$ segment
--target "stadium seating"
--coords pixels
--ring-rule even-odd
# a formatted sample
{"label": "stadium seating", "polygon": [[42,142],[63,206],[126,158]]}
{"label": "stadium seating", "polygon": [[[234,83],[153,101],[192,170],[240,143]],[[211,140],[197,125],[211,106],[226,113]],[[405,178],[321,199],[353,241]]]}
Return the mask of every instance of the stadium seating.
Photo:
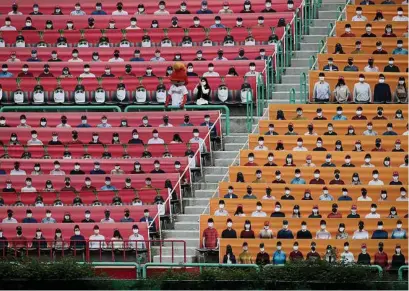
{"label": "stadium seating", "polygon": [[379,69],[379,73],[384,72],[384,68],[388,65],[389,58],[392,57],[394,58],[394,65],[398,67],[400,71],[397,75],[402,75],[408,67],[408,61],[407,56],[403,55],[371,55],[345,54],[318,54],[318,66],[321,70],[327,63],[329,58],[333,58],[333,62],[339,69],[339,73],[343,75],[343,68],[348,65],[348,58],[353,58],[354,65],[358,67],[359,71],[363,71],[364,67],[368,65],[368,59],[373,58],[376,65]]}
{"label": "stadium seating", "polygon": [[[298,203],[303,203],[302,199],[307,189],[310,193],[312,198],[317,201],[323,190],[323,185],[316,185],[308,184],[300,185],[295,184],[257,183],[222,182],[219,183],[219,199],[226,199],[224,197],[228,192],[228,187],[232,185],[234,194],[241,198],[247,193],[247,188],[249,185],[252,189],[252,193],[257,196],[257,201],[263,202],[263,196],[265,196],[267,187],[271,188],[271,195],[274,196],[277,201],[280,201],[281,196],[283,196],[286,187],[290,188],[291,194]],[[372,199],[374,203],[377,203],[381,193],[381,189],[387,191],[387,201],[394,202],[400,195],[400,188],[403,186],[394,186],[386,185],[381,187],[368,185],[325,185],[328,189],[329,193],[334,197],[334,203],[342,196],[342,189],[345,188],[348,190],[348,194],[352,199],[352,201],[357,201],[357,198],[361,196],[361,189],[364,188],[368,190],[368,196]]]}
{"label": "stadium seating", "polygon": [[[279,110],[283,111],[284,115],[287,120],[291,120],[297,116],[297,108],[301,108],[303,111],[303,116],[309,120],[313,120],[314,117],[317,117],[316,110],[320,107],[323,111],[323,116],[327,118],[330,123],[332,118],[336,114],[336,110],[339,105],[329,104],[299,104],[295,107],[294,105],[288,104],[281,104],[278,106],[269,106],[269,119],[271,120],[276,119],[278,109]],[[397,110],[402,110],[403,116],[406,120],[408,117],[408,109],[405,105],[395,104],[389,104],[383,107],[383,116],[389,120],[393,120],[395,116]],[[351,104],[342,104],[343,111],[343,115],[347,117],[348,120],[352,119],[352,117],[356,115],[356,109],[361,105]],[[377,115],[377,109],[380,105],[371,104],[367,104],[363,107],[365,108],[362,115],[366,116],[370,120]],[[319,54],[318,56],[319,60],[323,54]],[[342,57],[342,55],[333,55],[338,57]],[[358,55],[355,57],[359,57]],[[276,121],[272,121],[273,123]]]}
{"label": "stadium seating", "polygon": [[[80,105],[87,105],[91,103],[95,105],[108,104],[114,104],[124,106],[134,104],[149,104],[153,105],[164,104],[164,100],[158,100],[157,93],[159,89],[163,91],[163,87],[158,89],[158,85],[164,84],[166,91],[170,86],[170,82],[168,78],[161,80],[157,78],[142,78],[140,82],[134,78],[120,81],[115,78],[104,78],[101,82],[94,78],[84,78],[81,82],[85,90],[85,102],[76,103]],[[247,103],[247,98],[257,101],[257,96],[255,88],[256,81],[254,77],[245,78],[245,83],[243,77],[216,78],[208,78],[209,87],[218,89],[219,90],[212,89],[210,103],[211,104],[241,105]],[[59,80],[54,78],[44,78],[39,80],[44,89],[44,101],[35,104],[64,105],[75,104],[75,91],[79,81],[72,78],[68,78]],[[35,79],[31,78],[21,78],[19,87],[23,93],[23,102],[14,99],[14,93],[16,89],[17,80],[6,79],[0,82],[3,88],[3,92],[2,105],[26,105],[34,102],[32,89],[39,83]],[[187,104],[195,104],[196,96],[192,93],[199,81],[199,77],[191,78],[187,87],[188,91]],[[101,86],[105,92],[105,101],[96,101],[94,89],[95,90]],[[118,99],[117,96],[118,83],[124,84],[125,88],[125,99]],[[54,94],[56,90],[62,90],[64,94],[64,103],[56,103]],[[143,87],[146,92],[146,96],[136,99],[136,91],[137,87],[140,91]],[[219,91],[222,87],[228,89],[227,96],[223,95]],[[242,85],[249,84],[249,88]]]}
{"label": "stadium seating", "polygon": [[[351,20],[354,15],[355,17],[356,13],[355,12],[357,7],[361,7],[362,9],[362,15],[366,17],[370,21],[374,19],[377,12],[381,11],[383,16],[385,20],[391,21],[393,17],[397,15],[397,8],[402,7],[403,9],[404,15],[408,16],[408,9],[407,5],[397,2],[397,5],[379,5],[379,1],[375,1],[376,5],[348,5],[346,11],[346,16],[348,20]],[[338,21],[337,24],[339,23]]]}
{"label": "stadium seating", "polygon": [[[355,33],[356,37],[361,37],[365,32],[366,24],[369,23],[373,26],[371,32],[375,34],[378,37],[382,37],[381,42],[386,38],[381,36],[385,33],[385,25],[392,25],[393,32],[397,38],[391,38],[395,40],[398,39],[402,39],[405,32],[407,32],[407,25],[405,22],[387,21],[380,22],[378,21],[371,21],[371,19],[367,22],[345,21],[341,21],[337,22],[336,31],[336,36],[341,36],[345,32],[344,28],[346,23],[351,25],[351,33]],[[395,10],[395,16],[396,14],[396,8]]]}
{"label": "stadium seating", "polygon": [[[101,62],[93,63],[89,63],[91,71],[96,77],[102,76],[107,65],[109,65],[112,73],[118,77],[123,77],[124,79],[135,78],[135,76],[130,76],[125,74],[125,66],[130,65],[132,66],[132,73],[142,78],[146,73],[146,69],[150,66],[152,68],[152,72],[158,77],[166,78],[166,70],[168,67],[173,65],[173,62],[146,62],[140,63],[130,62],[113,63]],[[244,76],[249,70],[249,64],[253,62],[257,69],[261,71],[264,67],[264,61],[251,60],[243,61],[232,61],[226,62],[213,62],[214,66],[214,70],[224,77],[228,74],[229,68],[234,67],[239,76]],[[50,71],[54,77],[59,77],[62,73],[64,67],[68,67],[73,77],[79,77],[84,71],[84,63],[78,63],[62,62],[60,63],[50,63]],[[22,68],[26,63],[29,67],[29,71],[36,77],[43,73],[44,66],[43,62],[34,63],[26,62],[17,63],[8,63],[8,71],[12,73],[17,77],[22,71]],[[191,62],[194,68],[194,72],[200,76],[201,76],[208,71],[208,63],[212,62],[210,59],[208,62],[198,61]],[[187,66],[189,62],[182,62]],[[211,80],[213,77],[209,77]]]}
{"label": "stadium seating", "polygon": [[[343,50],[345,54],[349,54],[355,50],[355,45],[356,41],[361,41],[361,49],[364,54],[372,54],[373,51],[376,50],[376,42],[382,41],[382,48],[392,55],[392,51],[396,48],[397,40],[400,38],[377,38],[373,37],[369,38],[355,37],[342,38],[336,37],[329,37],[327,41],[328,53],[335,53],[335,46],[337,43],[341,43]],[[403,48],[408,49],[408,43],[404,41],[403,44]]]}
{"label": "stadium seating", "polygon": [[[283,240],[256,239],[251,241],[243,239],[222,239],[219,253],[220,261],[222,261],[227,245],[231,246],[236,257],[237,260],[239,255],[242,251],[242,245],[244,242],[248,242],[248,251],[252,257],[252,261],[255,262],[257,254],[259,250],[260,243],[264,243],[265,252],[269,253],[271,261],[271,256],[276,250],[276,245],[279,240],[282,244],[282,249],[285,253],[287,257],[287,263],[289,260],[288,256],[293,249],[293,245],[295,241],[299,242],[299,251],[303,253],[304,259],[310,250],[310,246],[312,242],[316,242],[316,252],[318,252],[322,258],[326,251],[327,246],[330,245],[336,248],[337,258],[339,260],[343,249],[345,241],[348,241],[350,245],[349,249],[354,255],[356,261],[359,255],[363,242],[360,240],[343,240],[337,239],[325,240],[289,240],[291,239]],[[367,253],[370,254],[372,264],[374,261],[374,256],[378,249],[379,242],[384,242],[384,251],[388,254],[394,254],[395,248],[398,241],[394,240],[378,240],[374,239],[372,240],[366,240],[365,242],[367,249]],[[407,245],[401,242],[402,253],[408,253]],[[388,256],[389,264],[392,260],[392,255]]]}
{"label": "stadium seating", "polygon": [[[375,146],[375,141],[380,136],[361,136],[363,135],[348,136],[340,134],[341,135],[327,135],[321,136],[323,142],[323,146],[329,148],[327,149],[335,150],[335,144],[337,140],[341,140],[344,151],[352,151],[355,147],[356,141],[360,141],[364,151],[369,153]],[[292,150],[297,144],[297,139],[301,137],[303,140],[303,146],[312,152],[312,149],[316,147],[316,143],[318,136],[264,136],[264,145],[270,150],[275,150],[278,141],[282,142],[285,150]],[[382,147],[390,151],[393,149],[396,141],[400,137],[390,136],[381,136],[382,143]],[[258,144],[259,135],[251,134],[249,140],[249,148],[254,149]],[[407,149],[408,145],[408,142],[406,138],[400,139],[402,148]],[[346,130],[340,132],[345,134]]]}
{"label": "stadium seating", "polygon": [[[45,14],[50,14],[54,12],[55,2],[48,0],[41,2],[40,9]],[[33,2],[28,0],[18,1],[19,10],[25,14],[26,14],[32,11]],[[131,15],[137,12],[137,3],[129,0],[124,0],[122,2],[126,11]],[[70,1],[58,4],[62,11],[65,15],[74,10],[74,6],[77,1]],[[92,13],[95,9],[95,1],[81,1],[81,10],[85,11],[88,14]],[[166,10],[173,15],[180,7],[180,1],[175,1],[166,1]],[[287,11],[287,1],[279,0],[279,1],[272,3],[272,8],[277,11]],[[158,8],[158,2],[149,2],[147,3],[143,3],[147,14],[153,14]],[[220,2],[216,0],[210,0],[207,7],[215,12],[223,8]],[[243,4],[239,2],[231,2],[229,8],[235,12],[235,14],[239,13],[243,8]],[[116,9],[116,2],[103,3],[103,9],[109,14]],[[187,9],[194,13],[201,8],[200,1],[198,2],[193,2],[188,4]],[[253,3],[252,8],[254,11],[258,12],[265,8],[263,2],[256,2]],[[4,13],[11,11],[11,3],[2,3],[0,10]],[[297,0],[293,2],[296,9],[301,3],[301,1]]]}
{"label": "stadium seating", "polygon": [[[398,172],[402,183],[408,183],[407,168],[359,168],[359,170],[352,168],[345,168],[337,167],[340,171],[340,175],[346,184],[351,184],[352,176],[355,172],[359,172],[360,181],[366,186],[372,179],[372,173],[375,169],[379,171],[379,179],[386,183],[392,180],[392,176],[393,172]],[[254,167],[234,166],[230,168],[229,177],[232,182],[236,180],[237,173],[241,172],[244,176],[244,182],[250,182],[256,180],[256,170],[259,169],[262,171],[263,179],[266,181],[273,181],[277,169],[274,167]],[[333,179],[335,167],[325,168],[320,167],[314,168],[309,167],[301,170],[302,177],[306,180],[307,183],[314,178],[314,171],[318,169],[321,173],[320,178],[324,180],[328,184]],[[294,173],[295,167],[284,167],[279,170],[283,179],[288,183],[294,178]]]}
{"label": "stadium seating", "polygon": [[[295,152],[291,153],[293,161],[297,168],[302,168],[306,162],[307,156],[312,156],[312,162],[316,165],[324,164],[328,153],[327,151],[308,151],[306,152]],[[390,157],[390,167],[399,167],[402,163],[406,154],[405,152],[377,152],[372,154],[371,163],[377,167],[384,167],[383,161],[386,157]],[[351,158],[351,163],[359,167],[364,163],[364,159],[367,152],[331,152],[332,159],[331,162],[339,167],[345,163],[345,158],[348,154]],[[268,151],[240,150],[240,165],[245,166],[248,162],[248,155],[252,152],[254,155],[254,163],[259,166],[262,166],[268,162],[268,156],[270,152]],[[274,163],[278,165],[279,168],[286,164],[286,159],[289,152],[283,151],[271,151],[274,155]],[[331,151],[332,148],[328,149]]]}

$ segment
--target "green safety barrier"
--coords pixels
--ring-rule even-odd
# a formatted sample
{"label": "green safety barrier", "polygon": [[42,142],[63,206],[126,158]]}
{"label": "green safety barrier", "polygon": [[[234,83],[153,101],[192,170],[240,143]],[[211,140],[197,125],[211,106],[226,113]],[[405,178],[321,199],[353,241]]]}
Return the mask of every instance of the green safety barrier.
{"label": "green safety barrier", "polygon": [[257,114],[258,116],[262,116],[263,114],[263,109],[265,108],[266,104],[266,95],[265,97],[266,89],[263,81],[263,77],[260,73],[259,76],[258,75],[256,83],[257,91]]}
{"label": "green safety barrier", "polygon": [[295,44],[294,49],[296,50],[300,50],[301,37],[302,31],[301,25],[300,10],[298,7],[295,13],[295,21],[294,25],[295,31]]}
{"label": "green safety barrier", "polygon": [[315,70],[315,67],[313,67],[316,61],[316,57],[315,55],[311,55],[309,58],[309,69],[311,70]]}
{"label": "green safety barrier", "polygon": [[[220,110],[224,112],[225,118],[225,131],[226,135],[230,135],[230,110],[228,106],[224,105],[185,105],[184,108],[188,110],[190,109],[195,110]],[[170,106],[166,107],[163,105],[130,105],[125,108],[125,112],[144,111],[163,111],[166,109],[179,109],[178,107]]]}
{"label": "green safety barrier", "polygon": [[[337,6],[336,11],[336,19],[340,21],[342,21],[344,18],[342,15],[343,8],[341,6]],[[346,1],[349,2],[349,1],[350,0]],[[340,17],[341,15],[341,19]]]}
{"label": "green safety barrier", "polygon": [[307,77],[304,71],[300,75],[300,102],[303,103],[307,103],[308,99],[309,101],[307,90]]}
{"label": "green safety barrier", "polygon": [[282,79],[282,74],[283,76],[285,66],[285,62],[283,48],[282,42],[280,40],[276,42],[277,53],[277,57],[276,72],[277,70],[276,78],[275,82],[276,84],[281,83]]}
{"label": "green safety barrier", "polygon": [[271,99],[272,97],[272,92],[274,89],[275,72],[273,68],[273,58],[271,55],[266,61],[266,97],[267,99]]}
{"label": "green safety barrier", "polygon": [[317,19],[318,17],[318,12],[319,10],[322,6],[322,0],[314,0],[315,2],[314,6],[315,8],[314,15],[313,17]]}
{"label": "green safety barrier", "polygon": [[328,22],[327,31],[327,36],[331,37],[332,36],[331,33],[334,27],[334,25],[331,21],[329,24]]}
{"label": "green safety barrier", "polygon": [[146,263],[146,264],[142,266],[142,277],[143,279],[147,279],[147,269],[150,267],[172,267],[179,268],[194,267],[199,268],[200,273],[202,273],[203,269],[203,267],[208,268],[253,268],[257,270],[258,271],[260,271],[260,267],[258,265],[254,264],[225,264],[211,263],[213,264],[207,263],[184,263],[180,264],[174,263]]}
{"label": "green safety barrier", "polygon": [[289,103],[291,104],[295,104],[296,102],[296,93],[295,88],[291,88],[289,94],[290,98],[289,96]]}
{"label": "green safety barrier", "polygon": [[403,272],[404,270],[408,270],[408,265],[403,265],[405,266],[401,266],[398,270],[398,280],[401,281],[403,280]]}
{"label": "green safety barrier", "polygon": [[7,106],[0,108],[0,112],[72,112],[93,112],[97,111],[106,112],[122,112],[121,108],[117,106],[111,106],[105,105],[107,106]]}
{"label": "green safety barrier", "polygon": [[253,119],[254,111],[253,113],[254,108],[253,99],[253,95],[252,91],[247,91],[246,98],[247,98],[246,103],[246,123],[247,131],[250,133],[252,130],[253,123]]}
{"label": "green safety barrier", "polygon": [[321,39],[318,44],[318,53],[320,53],[322,49],[325,45],[325,41],[322,39]]}
{"label": "green safety barrier", "polygon": [[292,49],[293,45],[292,30],[290,24],[287,24],[285,28],[286,33],[284,41],[285,41],[285,65],[286,67],[290,67],[291,65]]}

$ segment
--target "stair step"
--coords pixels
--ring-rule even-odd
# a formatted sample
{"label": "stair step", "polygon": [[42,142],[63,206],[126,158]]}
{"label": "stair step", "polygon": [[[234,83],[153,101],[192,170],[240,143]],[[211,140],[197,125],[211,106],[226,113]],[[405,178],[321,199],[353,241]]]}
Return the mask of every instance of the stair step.
{"label": "stair step", "polygon": [[208,167],[204,168],[204,171],[205,175],[211,174],[215,174],[224,175],[228,170],[228,166],[224,167]]}
{"label": "stair step", "polygon": [[198,190],[202,189],[206,190],[210,190],[214,189],[214,190],[218,188],[218,182],[212,183],[194,182],[196,183],[193,183],[195,191],[196,190]]}
{"label": "stair step", "polygon": [[180,222],[176,222],[174,225],[175,230],[199,230],[199,223],[193,223],[189,221],[184,221]]}
{"label": "stair step", "polygon": [[[155,256],[159,256],[161,251],[162,251],[162,257],[165,256],[172,256],[172,247],[168,246],[160,248],[159,246],[154,246],[152,247],[154,255]],[[185,250],[182,243],[180,242],[175,242],[173,248],[174,256],[183,256],[185,251]],[[194,247],[187,247],[186,245],[186,255],[189,256],[195,256],[196,254],[196,248]]]}
{"label": "stair step", "polygon": [[307,67],[289,67],[288,69],[287,67],[285,74],[282,76],[291,75],[297,75],[299,76],[302,72],[307,73],[308,73],[309,68]]}
{"label": "stair step", "polygon": [[185,206],[207,206],[209,202],[209,198],[200,198],[197,197],[193,198],[184,198],[183,201]]}
{"label": "stair step", "polygon": [[232,143],[225,145],[225,149],[229,151],[236,151],[240,150],[243,146],[243,143]]}
{"label": "stair step", "polygon": [[[166,239],[169,239],[169,237],[173,237],[172,238],[176,237],[179,239],[177,240],[194,239],[199,240],[199,230],[163,230],[162,233],[164,235]],[[197,223],[199,222],[194,222]]]}
{"label": "stair step", "polygon": [[318,42],[316,43],[302,43],[300,44],[301,50],[315,50],[314,54],[315,53],[316,54],[318,50]]}
{"label": "stair step", "polygon": [[[227,136],[223,138],[223,141],[226,143],[224,144],[233,143],[243,142],[243,143],[247,140],[248,136],[247,134],[241,134],[243,135],[231,136]],[[222,152],[230,154],[230,152],[224,151]]]}
{"label": "stair step", "polygon": [[300,51],[295,51],[294,53],[294,57],[301,58],[308,58],[312,55],[316,55],[317,53],[317,49],[318,49],[317,47],[309,50],[304,49]]}
{"label": "stair step", "polygon": [[[300,84],[298,83],[291,83],[289,84],[280,84],[276,85],[277,91],[283,91],[288,92],[293,88],[297,90],[300,86]],[[299,79],[297,80],[292,80],[295,81],[299,81]]]}
{"label": "stair step", "polygon": [[207,206],[199,206],[195,205],[197,206],[186,206],[184,212],[184,213],[189,214],[200,214],[198,215],[202,214],[206,207]]}
{"label": "stair step", "polygon": [[187,222],[193,224],[198,223],[196,224],[200,223],[198,222],[200,218],[200,214],[181,214],[176,216],[176,222],[174,223],[183,222]]}
{"label": "stair step", "polygon": [[[323,39],[325,40],[326,36],[327,35],[305,35],[303,38],[302,43],[312,43],[310,42],[316,43]],[[326,21],[330,21],[328,20],[323,20]],[[317,25],[320,26],[324,26],[322,25]]]}
{"label": "stair step", "polygon": [[231,159],[214,159],[214,165],[217,167],[227,167],[231,165],[234,160],[233,158]]}
{"label": "stair step", "polygon": [[[319,17],[319,19],[333,19],[333,21],[335,21],[337,13],[337,11],[336,10],[326,11],[321,11],[321,9],[318,13]],[[311,33],[311,30],[310,31]]]}
{"label": "stair step", "polygon": [[210,190],[196,190],[194,194],[194,197],[197,198],[208,198],[208,199],[218,190],[214,190],[212,189]]}

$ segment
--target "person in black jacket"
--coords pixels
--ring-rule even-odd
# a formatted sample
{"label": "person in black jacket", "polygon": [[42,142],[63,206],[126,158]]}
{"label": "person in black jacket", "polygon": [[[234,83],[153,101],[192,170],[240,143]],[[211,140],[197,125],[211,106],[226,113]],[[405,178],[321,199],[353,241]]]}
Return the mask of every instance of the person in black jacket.
{"label": "person in black jacket", "polygon": [[379,83],[376,84],[374,88],[374,102],[383,102],[381,103],[387,102],[391,102],[392,100],[391,90],[389,84],[385,83],[385,76],[382,74],[380,74],[379,77]]}
{"label": "person in black jacket", "polygon": [[361,252],[358,256],[358,258],[357,263],[359,264],[366,265],[370,265],[371,259],[370,255],[367,252],[367,248],[366,244],[362,244],[361,247]]}
{"label": "person in black jacket", "polygon": [[196,95],[196,102],[198,105],[207,104],[210,100],[211,89],[208,83],[207,78],[202,77],[200,80],[200,83],[196,86],[194,90],[194,94]]}
{"label": "person in black jacket", "polygon": [[233,253],[231,245],[227,245],[226,248],[226,253],[223,258],[223,263],[225,264],[229,263],[230,264],[234,264],[238,263],[236,261],[235,255]]}

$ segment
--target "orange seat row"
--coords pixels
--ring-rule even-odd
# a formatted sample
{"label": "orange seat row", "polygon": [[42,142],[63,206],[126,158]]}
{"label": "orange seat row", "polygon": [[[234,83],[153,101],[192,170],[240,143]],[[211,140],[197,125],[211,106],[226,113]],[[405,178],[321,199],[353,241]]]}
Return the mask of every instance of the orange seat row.
{"label": "orange seat row", "polygon": [[[336,114],[336,110],[339,105],[335,104],[269,104],[269,119],[274,121],[277,117],[277,111],[279,110],[283,111],[284,115],[287,120],[291,120],[297,116],[297,108],[302,108],[303,112],[303,116],[312,121],[317,115],[316,110],[320,107],[323,111],[323,116],[330,120]],[[371,119],[377,115],[378,107],[383,107],[383,116],[389,120],[393,120],[397,110],[401,110],[405,119],[408,119],[408,107],[404,104],[389,104],[386,106],[375,104],[342,104],[343,114],[349,119],[356,115],[356,110],[360,105],[363,109],[363,114],[369,119]],[[322,56],[330,56],[334,57],[334,62],[336,65],[339,60],[347,59],[346,55],[331,55],[319,54],[319,62],[321,58],[327,60],[327,57],[321,57]],[[395,62],[397,58],[407,60],[407,56],[395,56]],[[365,56],[354,56],[354,58],[359,57],[365,59]],[[376,58],[384,56],[378,55]]]}
{"label": "orange seat row", "polygon": [[[325,81],[329,83],[332,96],[333,89],[334,90],[339,78],[342,76],[344,79],[345,83],[349,88],[351,94],[350,101],[353,97],[354,85],[358,83],[359,75],[362,74],[365,76],[365,83],[368,83],[371,88],[371,100],[373,100],[374,90],[375,86],[379,81],[379,75],[383,74],[385,78],[385,82],[389,84],[390,86],[392,96],[392,100],[394,100],[393,94],[398,84],[399,78],[402,76],[407,78],[408,77],[407,73],[395,74],[397,73],[371,72],[344,72],[331,71],[329,72],[324,72],[325,76]],[[319,74],[323,71],[309,71],[309,85],[310,99],[312,100],[314,89],[315,83],[319,81]],[[375,67],[378,64],[374,63]]]}
{"label": "orange seat row", "polygon": [[[382,1],[378,1],[374,1],[377,5],[347,5],[346,14],[347,19],[350,20],[356,15],[356,8],[361,6],[363,16],[367,17],[368,20],[373,20],[377,12],[381,11],[383,16],[385,20],[390,21],[392,20],[394,16],[397,16],[397,9],[402,6],[403,10],[403,15],[408,16],[408,4],[401,4],[402,1],[395,1],[396,5],[380,5]],[[357,2],[357,4],[361,1]]]}
{"label": "orange seat row", "polygon": [[[233,186],[233,193],[240,198],[247,194],[247,188],[249,185],[252,189],[252,193],[257,197],[257,201],[266,201],[262,198],[266,195],[266,189],[267,187],[271,188],[271,196],[274,196],[276,200],[280,200],[281,196],[283,196],[286,187],[290,188],[291,194],[295,200],[301,201],[307,189],[310,193],[313,200],[318,201],[320,195],[322,195],[323,189],[323,185],[313,185],[305,184],[307,185],[291,184],[293,185],[270,183],[250,183],[228,182],[220,182],[218,191],[219,195],[219,199],[229,199],[224,197],[228,192],[228,187]],[[398,197],[400,197],[400,188],[404,186],[407,191],[407,185],[399,186],[390,186],[390,185],[379,187],[381,186],[344,185],[327,185],[328,191],[334,198],[334,202],[338,203],[338,199],[342,194],[342,189],[347,187],[348,194],[359,207],[361,201],[356,201],[361,195],[361,189],[366,188],[368,195],[372,200],[376,204],[380,198],[381,191],[383,190],[387,191],[387,201],[391,202],[395,202]],[[401,203],[408,203],[403,201],[396,205],[401,205]]]}
{"label": "orange seat row", "polygon": [[[361,217],[362,220],[366,215],[370,213],[371,205],[374,203],[378,206],[376,211],[382,219],[386,219],[390,212],[391,207],[396,207],[397,213],[402,220],[408,220],[403,218],[408,212],[408,204],[395,201],[391,202],[385,202],[363,201],[358,204],[352,201],[344,201],[340,202],[336,201],[305,201],[283,200],[280,201],[281,207],[280,211],[284,213],[286,218],[292,217],[293,209],[295,205],[299,205],[299,212],[301,215],[301,219],[307,218],[312,212],[313,206],[318,206],[320,215],[321,214],[324,219],[331,213],[333,203],[337,203],[338,207],[338,211],[344,219],[341,221],[337,218],[333,219],[338,223],[345,222],[348,214],[351,214],[351,205],[357,205],[357,212]],[[256,211],[258,199],[223,199],[225,203],[225,209],[228,213],[229,217],[233,217],[238,206],[242,206],[244,212],[249,219],[254,211]],[[262,209],[270,218],[270,214],[274,212],[277,201],[266,200],[262,200]],[[210,200],[210,213],[213,214],[219,209],[219,198],[214,198]],[[274,219],[286,219],[281,217],[274,217]],[[376,221],[378,219],[371,219]]]}
{"label": "orange seat row", "polygon": [[[321,135],[328,131],[328,124],[332,122],[334,131],[339,135],[345,135],[348,131],[348,126],[353,126],[357,135],[363,134],[363,132],[367,130],[367,123],[372,122],[374,131],[381,135],[387,130],[387,124],[391,122],[393,125],[393,129],[398,135],[402,135],[407,130],[406,127],[408,123],[406,120],[344,120],[332,120],[333,115],[328,117],[329,120],[313,120],[315,121],[307,120],[261,120],[259,123],[260,132],[264,133],[268,131],[269,124],[274,124],[275,131],[280,135],[282,135],[288,132],[288,127],[289,123],[292,123],[294,127],[294,131],[303,136],[308,130],[307,128],[309,124],[313,124],[314,130],[318,135]],[[331,83],[332,79],[327,78],[326,81]],[[313,74],[315,72],[310,72],[310,79]]]}
{"label": "orange seat row", "polygon": [[[385,185],[392,181],[392,175],[394,172],[398,172],[402,183],[407,185],[408,181],[407,168],[378,168],[360,168],[324,167],[318,168],[301,168],[301,177],[305,179],[307,184],[311,184],[310,180],[314,179],[314,173],[316,170],[320,170],[320,179],[323,179],[326,184],[329,184],[330,180],[334,179],[334,170],[339,169],[341,178],[347,185],[352,183],[352,175],[358,172],[360,180],[363,185],[367,185],[373,179],[372,172],[376,169],[379,173],[379,179],[383,181]],[[259,168],[262,172],[262,183],[273,181],[275,178],[275,174],[278,169],[274,167],[257,167],[231,166],[229,169],[229,177],[230,181],[236,181],[238,172],[243,174],[245,183],[248,183],[256,180],[256,172]],[[293,178],[296,167],[283,167],[278,170],[281,172],[281,179],[285,180],[288,185]]]}
{"label": "orange seat row", "polygon": [[[372,57],[374,60],[374,65],[378,67],[380,73],[384,71],[385,67],[388,66],[389,58],[392,57],[394,58],[394,65],[399,68],[400,72],[394,74],[404,75],[406,70],[408,67],[408,57],[405,55],[384,55],[386,54],[378,55],[374,55],[370,56],[368,55],[346,54],[318,54],[318,67],[321,71],[328,63],[328,58],[333,58],[334,65],[338,67],[340,73],[343,73],[344,67],[348,65],[348,58],[353,58],[353,64],[358,67],[359,71],[364,71],[364,67],[368,65],[368,59]],[[406,107],[405,105],[401,107]],[[376,50],[376,48],[373,49]]]}
{"label": "orange seat row", "polygon": [[[408,141],[406,136],[374,136],[352,135],[345,135],[347,129],[342,130],[334,129],[339,135],[327,135],[321,136],[323,143],[327,148],[333,149],[337,140],[342,140],[343,151],[352,151],[355,147],[355,142],[360,140],[363,151],[370,152],[375,146],[375,142],[377,138],[381,138],[382,142],[382,147],[390,152],[395,147],[395,143],[398,138],[401,142],[401,148],[407,150],[408,146]],[[276,135],[264,135],[253,134],[249,135],[249,148],[253,149],[258,146],[258,137],[263,136],[264,140],[264,145],[270,150],[275,150],[278,142],[283,142],[284,150],[291,151],[297,144],[297,139],[301,137],[303,140],[303,146],[310,150],[316,147],[317,136],[303,136],[304,131],[299,133],[302,135],[288,135],[284,136]],[[262,133],[266,131],[261,130]]]}
{"label": "orange seat row", "polygon": [[[365,33],[366,24],[369,23],[372,25],[372,30],[370,31],[378,37],[382,37],[385,32],[385,26],[389,24],[392,25],[393,32],[397,37],[401,39],[405,36],[402,35],[407,32],[407,22],[385,21],[372,21],[374,17],[369,17],[363,14],[363,15],[368,17],[368,21],[336,21],[336,36],[340,37],[341,35],[345,33],[345,24],[351,24],[351,33],[354,33],[358,38]],[[394,16],[396,16],[396,8]],[[383,41],[384,38],[380,39]]]}
{"label": "orange seat row", "polygon": [[[370,238],[373,231],[377,229],[378,219],[346,219],[342,222],[337,219],[332,219],[324,217],[322,219],[310,218],[284,218],[280,219],[267,217],[268,218],[258,217],[238,217],[231,217],[233,225],[232,228],[236,231],[237,237],[240,237],[240,233],[244,228],[245,221],[250,220],[251,224],[251,228],[254,232],[256,237],[259,237],[259,233],[263,229],[265,221],[269,221],[269,227],[273,232],[273,238],[277,238],[277,232],[283,227],[283,220],[288,220],[288,227],[293,233],[295,238],[297,231],[301,229],[301,224],[304,220],[307,224],[307,228],[311,233],[313,237],[320,228],[320,220],[326,220],[326,229],[335,238],[340,223],[345,223],[345,231],[351,239],[354,231],[358,229],[358,225],[359,221],[363,221],[365,226],[364,229],[368,231]],[[201,215],[200,220],[200,227],[201,240],[202,242],[203,231],[209,226],[207,225],[209,217],[214,220],[214,227],[217,231],[220,237],[222,237],[222,233],[227,227],[227,217],[207,215]],[[398,219],[382,219],[383,225],[383,229],[388,232],[390,238],[392,232],[396,227]],[[407,223],[402,220],[403,224],[402,228],[407,230]],[[251,239],[247,242],[254,241],[254,239]],[[282,240],[287,242],[287,239]],[[305,241],[302,238],[301,241]]]}
{"label": "orange seat row", "polygon": [[[328,153],[332,154],[332,162],[339,167],[345,163],[345,156],[350,155],[351,159],[351,163],[360,168],[364,163],[366,152],[347,152],[333,151],[333,145],[331,144],[327,145],[323,143],[323,147],[328,147],[328,151],[319,151],[297,152],[291,153],[293,160],[293,164],[295,164],[297,168],[303,167],[306,162],[306,156],[312,156],[312,162],[317,166],[324,164]],[[240,150],[240,166],[249,166],[247,163],[249,162],[248,157],[249,153],[254,153],[254,166],[262,166],[268,163],[268,157],[269,153],[274,153],[274,157],[273,162],[279,167],[283,166],[286,162],[288,152],[280,151],[266,151]],[[371,163],[378,167],[384,167],[384,159],[389,156],[392,167],[399,167],[402,163],[406,154],[405,152],[377,152],[371,154]]]}
{"label": "orange seat row", "polygon": [[[336,37],[327,37],[327,51],[330,53],[334,53],[336,44],[341,43],[344,53],[348,54],[355,50],[355,42],[359,40],[361,43],[361,49],[364,53],[368,54],[372,54],[372,53],[376,48],[376,42],[381,40],[383,49],[391,54],[396,47],[398,38],[379,38],[371,37],[373,38],[357,37],[344,38]],[[408,49],[408,42],[404,40],[403,45],[404,49]]]}
{"label": "orange seat row", "polygon": [[[327,246],[330,245],[337,248],[337,260],[339,260],[343,251],[344,243],[346,240],[333,239],[329,240],[280,240],[257,239],[253,240],[237,239],[221,239],[220,244],[219,260],[223,263],[223,258],[226,253],[227,244],[231,246],[238,264],[239,262],[239,256],[243,251],[242,244],[247,241],[248,245],[248,251],[252,258],[252,263],[256,262],[257,253],[260,251],[259,247],[260,243],[265,243],[265,250],[270,256],[270,260],[271,262],[271,257],[276,250],[276,245],[279,240],[282,243],[282,249],[286,255],[287,263],[289,260],[289,255],[293,249],[293,245],[295,241],[299,242],[299,250],[303,255],[305,259],[310,250],[310,246],[313,241],[316,243],[316,252],[318,252],[321,258],[325,255]],[[349,251],[354,254],[355,261],[357,261],[359,253],[360,253],[362,244],[365,243],[367,248],[367,252],[371,258],[371,263],[373,263],[375,253],[378,252],[378,246],[379,242],[384,242],[384,250],[388,255],[389,264],[392,260],[392,257],[395,252],[395,248],[397,244],[401,245],[402,252],[405,256],[407,261],[408,255],[408,251],[407,240],[364,240],[366,241],[358,240],[348,240],[349,244]]]}

